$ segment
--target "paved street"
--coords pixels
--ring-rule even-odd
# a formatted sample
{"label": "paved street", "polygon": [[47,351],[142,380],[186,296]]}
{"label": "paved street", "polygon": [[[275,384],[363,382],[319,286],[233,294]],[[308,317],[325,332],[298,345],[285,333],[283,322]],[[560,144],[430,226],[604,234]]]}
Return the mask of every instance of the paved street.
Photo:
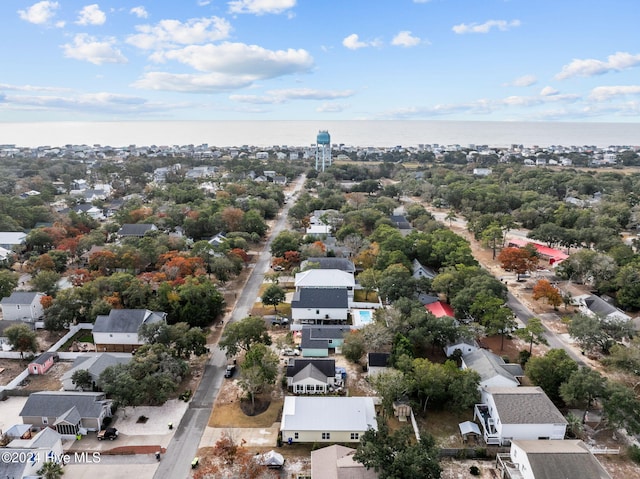
{"label": "paved street", "polygon": [[[176,433],[167,447],[167,451],[153,476],[154,479],[173,479],[189,477],[191,469],[191,461],[196,456],[200,441],[209,419],[216,398],[223,380],[224,368],[226,361],[224,354],[219,348],[215,347],[204,371],[203,376],[186,413],[177,427]],[[289,208],[293,202],[286,203],[270,233],[269,238],[266,242],[250,274],[242,291],[238,293],[238,298],[229,318],[225,321],[237,321],[249,315],[264,279],[264,275],[269,269],[271,261],[270,246],[273,239],[286,227]],[[294,191],[299,193],[307,177],[303,175],[296,180]]]}

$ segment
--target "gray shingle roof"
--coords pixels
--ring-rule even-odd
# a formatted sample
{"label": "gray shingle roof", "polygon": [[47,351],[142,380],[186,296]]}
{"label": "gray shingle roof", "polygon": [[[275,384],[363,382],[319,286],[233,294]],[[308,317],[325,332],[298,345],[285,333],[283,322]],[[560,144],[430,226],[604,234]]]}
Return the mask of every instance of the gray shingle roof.
{"label": "gray shingle roof", "polygon": [[112,309],[108,316],[104,315],[97,316],[93,330],[94,333],[102,333],[106,332],[113,333],[137,333],[140,326],[144,323],[149,324],[161,321],[166,317],[166,313],[158,312],[154,312],[144,309]]}
{"label": "gray shingle roof", "polygon": [[536,479],[553,479],[557,478],[568,479],[611,479],[610,475],[582,441],[576,440],[548,441],[524,441],[514,440],[513,443],[525,451],[533,474]]}
{"label": "gray shingle roof", "polygon": [[156,229],[155,225],[151,224],[123,224],[117,233],[120,236],[144,236],[146,232]]}
{"label": "gray shingle roof", "polygon": [[495,403],[500,419],[503,424],[566,424],[568,422],[540,387],[516,387],[514,388],[487,388],[487,392],[491,394]]}
{"label": "gray shingle roof", "polygon": [[43,293],[35,292],[13,292],[9,297],[5,297],[0,300],[0,304],[10,304],[29,305],[40,295]]}
{"label": "gray shingle roof", "polygon": [[524,372],[520,366],[516,364],[512,364],[506,365],[503,359],[489,351],[483,349],[479,349],[466,355],[463,360],[467,367],[475,371],[480,375],[481,381],[485,381],[499,375],[512,380],[518,383],[517,377],[524,376]]}
{"label": "gray shingle roof", "polygon": [[295,359],[290,361],[289,365],[287,366],[286,377],[295,377],[297,374],[308,366],[311,365],[323,374],[325,378],[335,376],[335,360],[331,359]]}
{"label": "gray shingle roof", "polygon": [[346,289],[336,288],[303,288],[294,294],[291,304],[291,308],[302,308],[343,309],[348,307],[348,297]]}
{"label": "gray shingle roof", "polygon": [[373,353],[368,353],[368,365],[371,367],[388,367],[389,363],[390,353],[382,353],[377,352]]}
{"label": "gray shingle roof", "polygon": [[101,413],[106,397],[104,393],[89,392],[75,393],[60,391],[44,391],[32,393],[28,398],[22,410],[19,415],[22,417],[29,416],[61,417],[75,406],[81,417],[86,418],[99,417]]}
{"label": "gray shingle roof", "polygon": [[301,348],[316,349],[324,349],[329,347],[329,339],[340,339],[344,337],[344,334],[350,331],[350,326],[331,326],[333,325],[321,326],[316,325],[314,326],[303,326],[301,342]]}

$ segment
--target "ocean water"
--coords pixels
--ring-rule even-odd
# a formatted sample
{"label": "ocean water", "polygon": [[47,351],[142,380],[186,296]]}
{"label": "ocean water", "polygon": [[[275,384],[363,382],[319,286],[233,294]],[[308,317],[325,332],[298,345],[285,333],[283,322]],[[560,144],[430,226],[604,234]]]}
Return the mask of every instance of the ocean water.
{"label": "ocean water", "polygon": [[20,123],[0,122],[0,145],[9,144],[24,147],[78,145],[97,145],[117,147],[132,145],[142,146],[187,145],[207,144],[211,146],[226,147],[249,145],[267,147],[278,145],[297,146],[308,146],[315,143],[318,130],[328,130],[332,144],[366,147],[416,146],[422,144],[488,145],[492,147],[501,147],[517,144],[528,146],[549,146],[553,145],[606,147],[611,145],[626,146],[640,145],[640,123],[542,122],[432,121],[310,121],[139,121],[117,122],[58,122]]}

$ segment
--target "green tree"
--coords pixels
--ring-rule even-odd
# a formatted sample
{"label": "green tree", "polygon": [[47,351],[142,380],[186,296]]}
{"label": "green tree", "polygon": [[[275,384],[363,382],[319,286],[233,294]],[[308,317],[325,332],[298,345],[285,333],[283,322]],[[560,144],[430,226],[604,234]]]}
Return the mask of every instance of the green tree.
{"label": "green tree", "polygon": [[262,303],[266,305],[274,306],[274,311],[277,315],[277,306],[285,300],[286,296],[284,289],[277,284],[270,284],[266,289],[262,295],[261,298]]}
{"label": "green tree", "polygon": [[77,388],[83,391],[91,391],[93,384],[93,379],[91,375],[88,370],[84,369],[80,369],[75,371],[72,375],[71,379],[77,390]]}
{"label": "green tree", "polygon": [[552,401],[556,403],[560,403],[562,399],[560,395],[560,386],[567,381],[578,368],[578,364],[574,360],[570,358],[566,351],[562,349],[550,349],[544,356],[534,357],[527,362],[525,372],[528,378],[536,385],[542,388]]}
{"label": "green tree", "polygon": [[486,229],[481,233],[481,240],[490,247],[492,248],[493,259],[495,260],[497,253],[497,247],[503,243],[504,235],[504,231],[502,227],[497,223],[493,223]]}
{"label": "green tree", "polygon": [[37,291],[42,292],[50,296],[55,296],[59,288],[58,283],[62,275],[54,271],[42,270],[35,275],[31,278],[30,282],[33,288]]}
{"label": "green tree", "polygon": [[4,333],[13,349],[23,352],[27,351],[36,352],[38,348],[37,337],[35,332],[27,324],[17,324],[7,328]]}
{"label": "green tree", "polygon": [[268,386],[275,384],[278,373],[278,366],[279,360],[277,355],[265,344],[258,343],[253,345],[246,355],[244,361],[241,366],[241,377],[238,383],[241,388],[250,396],[253,411],[255,408],[255,396],[262,391]]}
{"label": "green tree", "polygon": [[381,273],[373,268],[368,268],[361,272],[357,277],[357,282],[361,285],[365,292],[365,301],[368,300],[368,294],[373,291],[377,289]]}
{"label": "green tree", "polygon": [[239,321],[229,323],[225,329],[219,342],[219,347],[224,350],[227,357],[232,357],[236,355],[241,351],[248,351],[254,344],[261,343],[270,345],[271,341],[265,322],[261,317],[249,316]]}
{"label": "green tree", "polygon": [[9,297],[13,291],[17,287],[19,280],[19,274],[13,272],[13,271],[2,269],[0,272],[0,298]]}
{"label": "green tree", "polygon": [[301,240],[301,235],[297,233],[289,231],[283,231],[272,241],[270,249],[271,253],[274,257],[283,257],[285,252],[290,251],[299,251]]}
{"label": "green tree", "polygon": [[36,472],[44,479],[60,479],[64,475],[64,471],[62,465],[56,462],[48,461],[43,463],[42,467]]}
{"label": "green tree", "polygon": [[442,471],[438,461],[439,454],[437,446],[432,436],[425,432],[421,432],[419,442],[412,441],[412,429],[406,427],[391,433],[385,422],[378,425],[378,430],[370,429],[362,436],[356,452],[352,458],[356,461],[361,463],[368,469],[373,469],[377,472],[380,479],[439,479]]}
{"label": "green tree", "polygon": [[530,347],[529,352],[531,355],[533,343],[537,345],[542,344],[548,345],[548,342],[544,336],[546,331],[540,319],[535,317],[528,320],[527,325],[523,328],[516,329],[515,334],[520,338],[529,343]]}
{"label": "green tree", "polygon": [[356,330],[350,334],[346,335],[342,348],[342,353],[346,359],[354,363],[359,363],[367,351],[368,349],[365,342],[364,337],[361,331]]}
{"label": "green tree", "polygon": [[603,396],[606,390],[606,380],[597,371],[587,367],[582,367],[571,374],[568,380],[561,385],[559,390],[561,398],[567,405],[572,406],[583,407],[587,410],[589,410],[594,400]]}
{"label": "green tree", "polygon": [[640,414],[637,413],[640,411],[640,402],[634,390],[617,381],[607,380],[606,390],[603,400],[603,411],[607,422],[611,427],[618,428],[624,427],[628,433],[634,435],[640,433]]}
{"label": "green tree", "polygon": [[393,413],[393,404],[395,401],[405,399],[411,388],[410,380],[402,371],[391,369],[370,377],[370,381],[373,387],[381,399],[382,412],[385,417],[390,417]]}

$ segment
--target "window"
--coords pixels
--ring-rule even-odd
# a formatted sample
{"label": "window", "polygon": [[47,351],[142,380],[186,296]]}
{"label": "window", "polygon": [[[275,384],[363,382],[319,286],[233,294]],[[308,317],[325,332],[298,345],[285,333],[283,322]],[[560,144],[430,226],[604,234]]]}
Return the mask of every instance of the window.
{"label": "window", "polygon": [[316,385],[316,391],[324,391],[325,387],[322,385]]}
{"label": "window", "polygon": [[294,434],[294,439],[299,439],[299,434],[300,433],[296,432]]}
{"label": "window", "polygon": [[359,433],[351,433],[350,437],[352,441],[353,440],[359,440]]}
{"label": "window", "polygon": [[330,438],[330,434],[329,432],[326,432],[322,433],[322,439],[325,440],[329,440]]}

